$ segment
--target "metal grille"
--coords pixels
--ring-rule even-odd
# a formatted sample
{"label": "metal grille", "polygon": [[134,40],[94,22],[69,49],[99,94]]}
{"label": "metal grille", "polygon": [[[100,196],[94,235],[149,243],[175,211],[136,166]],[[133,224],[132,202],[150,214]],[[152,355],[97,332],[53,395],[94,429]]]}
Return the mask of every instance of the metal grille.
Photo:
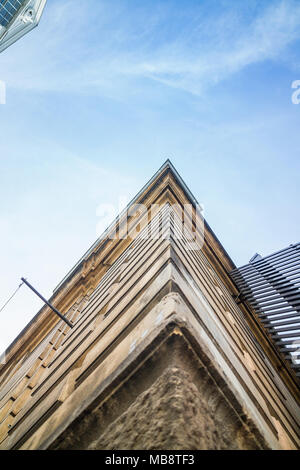
{"label": "metal grille", "polygon": [[0,25],[7,27],[9,24],[14,18],[20,10],[27,0],[0,0]]}
{"label": "metal grille", "polygon": [[250,263],[240,268],[233,270],[231,274],[244,299],[250,303],[263,324],[270,334],[275,344],[286,359],[290,361],[292,368],[294,368],[297,376],[300,377],[300,242],[269,256],[262,258],[258,255],[251,260]]}

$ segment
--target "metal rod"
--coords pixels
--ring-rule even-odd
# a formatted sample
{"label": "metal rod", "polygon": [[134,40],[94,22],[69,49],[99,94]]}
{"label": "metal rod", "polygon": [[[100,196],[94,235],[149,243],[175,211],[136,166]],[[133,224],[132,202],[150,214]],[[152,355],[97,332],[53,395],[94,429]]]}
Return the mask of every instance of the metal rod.
{"label": "metal rod", "polygon": [[[300,253],[300,251],[298,252],[291,253],[287,256],[283,256],[279,259],[275,260],[269,259],[268,262],[272,262],[272,265],[277,266],[283,266],[294,261],[299,259]],[[259,267],[262,262],[264,258],[258,262],[251,263],[244,267],[233,271],[233,276],[237,276],[240,274],[245,275],[250,274],[254,267],[255,268]]]}
{"label": "metal rod", "polygon": [[[265,282],[267,276],[273,279],[277,279],[280,278],[280,274],[277,270],[276,272],[275,270],[281,269],[277,267],[274,268],[274,275],[270,276],[266,273],[271,272],[273,271],[273,270],[270,269],[266,270],[256,273],[251,274],[251,276],[249,275],[242,276],[242,277],[246,282],[248,284],[255,284],[259,282]],[[291,269],[284,268],[286,270],[282,270],[282,274],[287,275],[287,274],[292,275],[292,273],[294,275],[299,273],[299,263],[296,264],[298,265],[293,265]],[[240,281],[240,278],[236,277],[237,281]],[[258,267],[256,267],[256,268],[258,272]]]}
{"label": "metal rod", "polygon": [[288,326],[286,328],[286,325],[299,325],[299,330],[300,328],[300,317],[297,318],[299,319],[293,320],[289,320],[278,323],[278,320],[275,324],[274,322],[267,323],[268,328],[269,326],[270,331],[279,331],[279,332],[292,329]]}
{"label": "metal rod", "polygon": [[299,318],[299,313],[294,313],[290,314],[288,311],[287,314],[277,314],[276,316],[274,315],[270,317],[268,316],[265,318],[264,318],[259,315],[257,315],[261,318],[261,322],[264,323],[268,323],[272,321],[282,320],[286,320],[291,318],[295,318],[295,317]]}
{"label": "metal rod", "polygon": [[300,305],[300,301],[298,300],[293,300],[294,298],[299,299],[299,297],[294,296],[284,300],[280,299],[280,300],[272,302],[264,303],[255,302],[251,302],[253,306],[257,311],[257,312],[261,311],[264,313],[270,312],[272,315],[272,312],[278,308],[283,309],[285,309],[290,306],[291,302],[293,302],[294,309],[296,310],[296,305]]}
{"label": "metal rod", "polygon": [[290,308],[284,308],[276,310],[266,312],[262,309],[259,310],[255,309],[258,316],[259,317],[261,318],[268,317],[272,318],[272,316],[282,314],[294,313],[293,312],[300,314],[292,307],[288,307]]}
{"label": "metal rod", "polygon": [[28,282],[25,278],[21,278],[21,279],[37,296],[54,311],[70,328],[73,328],[73,326],[67,318],[63,315],[50,303]]}
{"label": "metal rod", "polygon": [[275,342],[275,344],[279,345],[283,344],[287,346],[288,348],[293,347],[294,344],[292,343],[296,343],[295,346],[295,347],[299,348],[300,338],[300,336],[295,335],[291,337],[295,339],[294,340],[288,339],[283,339]]}
{"label": "metal rod", "polygon": [[[279,255],[284,254],[282,253],[292,252],[295,250],[300,249],[300,241],[299,243],[292,245],[289,247],[281,250],[277,252],[267,256],[263,258],[263,260],[267,260],[271,259],[271,260],[275,258]],[[249,266],[249,264],[248,264],[238,268],[234,269],[233,273],[234,272],[239,271]],[[260,263],[261,260],[251,264],[253,265],[256,263]]]}
{"label": "metal rod", "polygon": [[[259,286],[258,283],[250,288],[246,288],[244,287],[249,285],[245,282],[239,283],[241,282],[237,282],[241,289],[243,289],[243,293],[253,293],[257,298],[257,294],[265,293],[269,293],[271,290],[274,291],[274,287],[269,285],[269,287],[263,286]],[[285,287],[290,286],[290,281],[292,281],[295,286],[300,283],[300,276],[299,274],[294,276],[289,276],[288,279],[280,281],[276,281],[276,287],[279,286],[282,288],[287,288]]]}
{"label": "metal rod", "polygon": [[[240,268],[236,269],[232,272],[232,278],[238,288],[243,300],[248,302],[252,307],[269,334],[271,339],[285,358],[289,360],[290,364],[295,370],[297,375],[300,377],[300,355],[299,351],[300,339],[300,244],[298,243],[267,257],[262,258]],[[295,356],[299,362],[294,363]]]}
{"label": "metal rod", "polygon": [[[258,296],[255,292],[255,296],[252,294],[248,294],[248,296],[254,298],[254,299],[259,301],[259,299],[268,299],[273,297],[275,298],[280,297],[280,293],[278,293],[278,290],[273,288],[271,286],[269,291],[262,294],[260,293]],[[282,295],[284,293],[285,295],[295,291],[295,287],[299,287],[297,286],[295,286],[295,282],[293,286],[283,286],[283,289],[281,286],[281,291]]]}

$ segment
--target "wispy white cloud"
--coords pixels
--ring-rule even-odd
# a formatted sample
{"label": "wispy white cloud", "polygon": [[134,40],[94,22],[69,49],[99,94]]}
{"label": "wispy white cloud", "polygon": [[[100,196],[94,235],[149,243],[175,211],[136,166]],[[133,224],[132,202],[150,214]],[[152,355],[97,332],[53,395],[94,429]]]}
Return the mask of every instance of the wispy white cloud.
{"label": "wispy white cloud", "polygon": [[224,18],[219,18],[215,24],[210,25],[211,30],[218,39],[210,42],[203,48],[201,41],[195,38],[194,47],[190,50],[170,44],[156,60],[136,64],[136,72],[147,75],[168,85],[178,87],[196,93],[201,92],[203,88],[214,85],[249,66],[269,59],[274,60],[278,59],[286,47],[300,38],[300,4],[293,2],[281,2],[269,7],[262,15],[257,17],[246,27],[242,24],[237,25],[236,18],[234,22],[227,16],[227,28],[232,25],[232,36],[224,38],[220,29],[224,23]]}
{"label": "wispy white cloud", "polygon": [[[1,74],[11,87],[35,90],[50,91],[98,93],[113,97],[133,92],[137,80],[145,79],[157,81],[168,86],[179,88],[197,94],[251,65],[267,60],[279,60],[285,49],[300,37],[300,3],[294,0],[272,2],[257,10],[255,15],[240,15],[235,7],[220,10],[219,15],[206,18],[198,11],[188,11],[176,30],[170,30],[167,21],[170,6],[156,6],[150,15],[148,9],[134,8],[128,17],[121,3],[116,2],[113,11],[106,1],[85,0],[95,9],[93,16],[90,15],[91,7],[82,12],[82,2],[74,0],[49,4],[37,35],[17,46],[15,53],[1,56],[0,60]],[[17,68],[22,70],[22,76],[18,77]],[[42,50],[39,43],[44,44]]]}
{"label": "wispy white cloud", "polygon": [[[286,74],[274,67],[274,77],[265,74],[270,68],[263,69],[261,88],[255,80],[250,85],[246,78],[237,74],[249,66],[270,60],[294,67],[299,55],[291,46],[300,38],[300,0],[254,0],[243,2],[232,0],[113,0],[50,0],[39,27],[0,55],[0,79],[7,82],[7,105],[0,107],[1,219],[2,264],[6,267],[1,284],[3,301],[7,298],[21,275],[28,275],[46,296],[97,237],[97,208],[101,203],[117,204],[120,195],[134,196],[144,182],[159,166],[164,155],[170,156],[199,200],[204,201],[209,222],[232,255],[244,262],[258,249],[267,254],[293,241],[299,232],[298,204],[299,196],[298,174],[299,162],[299,107],[292,105],[290,84],[286,84]],[[2,319],[0,327],[0,351],[40,307],[31,293],[24,290]],[[186,94],[176,93],[171,101],[163,86],[207,97],[206,101],[193,99]],[[98,95],[126,101],[126,106],[99,100],[94,99]],[[228,78],[232,79],[223,96],[214,87]],[[60,102],[53,102],[52,92],[61,93]],[[271,97],[261,94],[269,88],[269,79],[272,86]],[[137,92],[141,98],[138,104],[130,100]],[[243,92],[234,92],[237,83],[243,88]],[[38,92],[47,92],[41,101],[37,96]],[[13,87],[21,93],[11,97]],[[83,101],[78,93],[90,94]],[[151,100],[156,90],[159,100]],[[27,90],[34,93],[27,99]]]}

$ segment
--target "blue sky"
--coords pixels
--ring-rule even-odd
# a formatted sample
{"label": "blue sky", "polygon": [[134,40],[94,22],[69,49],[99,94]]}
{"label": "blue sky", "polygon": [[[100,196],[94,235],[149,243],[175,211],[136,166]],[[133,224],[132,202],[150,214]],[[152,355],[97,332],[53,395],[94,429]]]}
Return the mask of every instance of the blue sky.
{"label": "blue sky", "polygon": [[[23,274],[47,296],[97,237],[98,218],[97,209],[100,204],[117,204],[120,197],[131,199],[167,158],[171,160],[198,200],[204,205],[206,219],[236,264],[245,264],[256,251],[264,255],[299,241],[300,105],[291,104],[292,82],[300,79],[300,1],[228,0],[112,0],[49,0],[39,27],[16,43],[0,55],[0,80],[5,81],[7,89],[6,105],[0,105],[1,218],[0,245],[1,263],[0,304],[5,302]],[[40,302],[24,287],[0,317],[0,351],[7,346],[38,310]]]}

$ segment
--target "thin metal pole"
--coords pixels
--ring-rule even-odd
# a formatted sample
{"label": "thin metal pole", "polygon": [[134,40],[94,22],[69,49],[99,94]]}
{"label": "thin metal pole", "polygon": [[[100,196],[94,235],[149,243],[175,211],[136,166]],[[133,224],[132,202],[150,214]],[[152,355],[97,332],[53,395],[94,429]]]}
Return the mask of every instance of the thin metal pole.
{"label": "thin metal pole", "polygon": [[21,279],[37,296],[54,311],[70,328],[73,328],[73,326],[67,318],[63,315],[50,303],[29,283],[26,279],[22,278]]}
{"label": "thin metal pole", "polygon": [[18,286],[18,287],[11,296],[5,303],[1,308],[0,311],[0,314],[8,304],[13,298],[21,287],[22,287],[23,283]]}

